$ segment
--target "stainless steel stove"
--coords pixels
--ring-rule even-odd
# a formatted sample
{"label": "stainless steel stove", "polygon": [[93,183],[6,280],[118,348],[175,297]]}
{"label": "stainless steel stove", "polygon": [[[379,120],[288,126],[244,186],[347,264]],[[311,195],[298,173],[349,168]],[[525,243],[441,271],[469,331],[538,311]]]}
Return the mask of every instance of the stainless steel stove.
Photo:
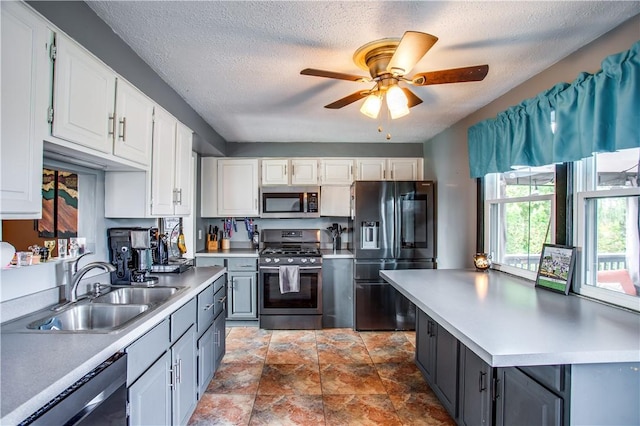
{"label": "stainless steel stove", "polygon": [[259,322],[261,328],[272,329],[320,329],[322,325],[322,256],[320,250],[320,230],[307,229],[295,230],[271,230],[263,230],[262,238],[263,248],[259,256]]}

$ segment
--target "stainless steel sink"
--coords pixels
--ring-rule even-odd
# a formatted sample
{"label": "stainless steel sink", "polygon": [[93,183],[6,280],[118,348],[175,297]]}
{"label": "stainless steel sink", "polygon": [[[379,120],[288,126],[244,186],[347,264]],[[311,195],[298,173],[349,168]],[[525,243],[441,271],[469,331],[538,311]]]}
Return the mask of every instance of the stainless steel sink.
{"label": "stainless steel sink", "polygon": [[120,305],[110,304],[88,303],[90,304],[75,305],[71,307],[33,322],[27,325],[27,329],[38,330],[85,331],[112,331],[122,327],[135,318],[149,309],[149,306],[145,304],[136,304]]}
{"label": "stainless steel sink", "polygon": [[153,305],[157,305],[162,303],[169,299],[182,288],[177,287],[119,287],[112,290],[108,293],[104,294],[93,299],[93,303],[104,303],[120,305],[140,304]]}

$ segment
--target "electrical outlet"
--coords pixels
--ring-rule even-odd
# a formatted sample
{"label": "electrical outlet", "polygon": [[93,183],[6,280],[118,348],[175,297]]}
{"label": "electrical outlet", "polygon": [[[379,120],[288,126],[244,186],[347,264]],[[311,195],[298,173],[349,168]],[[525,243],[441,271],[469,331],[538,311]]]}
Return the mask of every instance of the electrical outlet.
{"label": "electrical outlet", "polygon": [[198,240],[201,240],[203,237],[203,233],[202,229],[199,229],[198,232]]}

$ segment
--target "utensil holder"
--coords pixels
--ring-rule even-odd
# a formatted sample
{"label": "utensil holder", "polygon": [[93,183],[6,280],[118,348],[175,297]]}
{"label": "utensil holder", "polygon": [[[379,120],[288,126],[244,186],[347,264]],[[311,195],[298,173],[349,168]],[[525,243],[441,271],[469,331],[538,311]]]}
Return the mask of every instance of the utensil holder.
{"label": "utensil holder", "polygon": [[230,240],[228,239],[222,239],[221,244],[221,249],[224,250],[228,250],[230,247]]}

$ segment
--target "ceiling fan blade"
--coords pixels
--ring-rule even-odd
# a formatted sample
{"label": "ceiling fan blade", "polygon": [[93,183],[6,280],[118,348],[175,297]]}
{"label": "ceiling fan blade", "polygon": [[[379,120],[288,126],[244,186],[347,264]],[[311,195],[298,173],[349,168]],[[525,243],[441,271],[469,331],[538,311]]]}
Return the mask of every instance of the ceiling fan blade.
{"label": "ceiling fan blade", "polygon": [[369,82],[372,80],[368,77],[364,76],[360,76],[342,73],[330,71],[314,69],[306,68],[300,72],[301,75],[305,75],[321,77],[337,79],[359,82]]}
{"label": "ceiling fan blade", "polygon": [[484,79],[488,72],[490,66],[486,65],[481,65],[436,71],[421,73],[414,75],[412,81],[414,85],[423,86],[428,85],[452,83],[476,81],[480,81]]}
{"label": "ceiling fan blade", "polygon": [[423,102],[420,98],[413,93],[410,89],[404,87],[400,88],[402,89],[406,96],[408,100],[408,107],[411,108]]}
{"label": "ceiling fan blade", "polygon": [[338,109],[350,104],[363,98],[369,95],[370,91],[359,91],[351,94],[332,103],[324,106],[325,108],[334,109]]}
{"label": "ceiling fan blade", "polygon": [[404,75],[410,71],[415,65],[438,40],[435,36],[425,33],[412,31],[405,32],[390,61],[387,67],[387,71],[393,74],[400,75]]}

